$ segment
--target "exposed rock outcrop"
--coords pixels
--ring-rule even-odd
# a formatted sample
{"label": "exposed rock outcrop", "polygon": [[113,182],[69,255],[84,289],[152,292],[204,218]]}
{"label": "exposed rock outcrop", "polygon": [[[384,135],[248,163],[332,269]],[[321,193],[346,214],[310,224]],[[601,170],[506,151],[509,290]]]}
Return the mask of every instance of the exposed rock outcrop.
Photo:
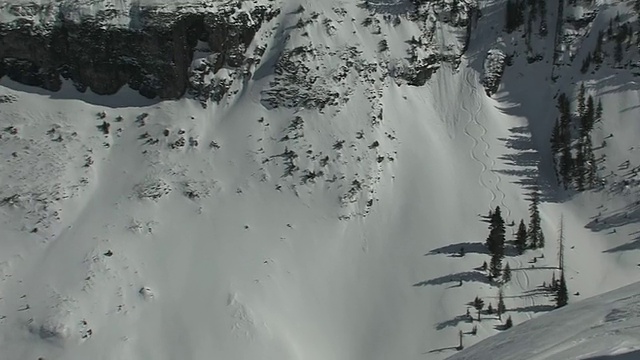
{"label": "exposed rock outcrop", "polygon": [[[211,51],[217,55],[213,68],[214,73],[224,66],[236,68],[245,62],[245,50],[260,27],[278,14],[279,10],[264,6],[256,6],[248,10],[235,6],[221,6],[203,11],[194,11],[193,7],[186,6],[164,11],[160,8],[146,7],[130,8],[127,25],[113,21],[120,15],[106,10],[78,18],[68,17],[61,9],[55,18],[45,22],[25,15],[39,12],[52,13],[52,9],[32,9],[38,5],[31,4],[29,8],[17,7],[2,10],[15,13],[17,19],[0,24],[0,76],[7,76],[16,81],[54,91],[60,90],[63,78],[72,80],[77,89],[81,91],[89,89],[98,94],[113,94],[126,84],[148,98],[158,97],[168,99],[181,97],[190,86],[189,70],[198,41],[207,43]],[[195,87],[194,92],[202,90]]]}

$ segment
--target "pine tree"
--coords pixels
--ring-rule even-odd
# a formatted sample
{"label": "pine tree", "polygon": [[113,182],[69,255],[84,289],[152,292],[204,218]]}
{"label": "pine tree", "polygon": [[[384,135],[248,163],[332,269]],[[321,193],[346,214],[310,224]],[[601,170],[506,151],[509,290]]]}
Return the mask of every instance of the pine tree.
{"label": "pine tree", "polygon": [[508,0],[506,4],[506,8],[505,31],[509,33],[513,32],[517,27],[517,13],[516,15],[517,7],[517,0],[513,1],[512,0]]}
{"label": "pine tree", "polygon": [[601,64],[603,61],[602,47],[604,34],[602,30],[600,30],[597,37],[595,49],[593,51],[593,62],[597,64]]}
{"label": "pine tree", "polygon": [[511,281],[511,270],[509,264],[507,263],[504,268],[502,278],[504,283],[507,283]]}
{"label": "pine tree", "polygon": [[617,36],[614,50],[614,61],[618,64],[620,64],[622,62],[623,58],[623,52],[622,45],[621,41],[617,40],[620,38],[618,37]]}
{"label": "pine tree", "polygon": [[[491,214],[490,223],[489,228],[490,232],[486,240],[486,245],[488,250],[492,257],[491,266],[497,264],[496,260],[493,259],[494,257],[500,260],[504,257],[505,227],[504,221],[501,215],[501,210],[498,205],[495,210]],[[494,271],[492,268],[492,273]]]}
{"label": "pine tree", "polygon": [[527,230],[526,225],[525,225],[523,220],[521,220],[516,234],[515,245],[519,255],[523,254],[527,246],[526,241],[527,243]]}
{"label": "pine tree", "polygon": [[574,179],[576,186],[577,191],[585,191],[585,168],[586,160],[584,154],[583,148],[582,139],[580,139],[577,145],[577,155],[574,164],[573,173],[574,171]]}
{"label": "pine tree", "polygon": [[481,311],[484,306],[484,301],[480,298],[477,295],[473,302],[473,305],[476,310]]}
{"label": "pine tree", "polygon": [[571,151],[570,145],[566,145],[568,146],[564,146],[560,155],[560,167],[559,171],[564,188],[567,189],[570,187],[574,164],[573,163],[573,159]]}
{"label": "pine tree", "polygon": [[531,248],[536,248],[541,247],[541,238],[542,234],[541,225],[541,220],[539,210],[539,204],[540,200],[539,196],[539,192],[536,188],[530,195],[530,200],[531,202],[529,206],[530,218],[530,222],[528,230],[528,235],[529,243]]}
{"label": "pine tree", "polygon": [[561,131],[560,123],[558,119],[557,118],[552,132],[552,134],[550,140],[552,152],[555,154],[559,152],[562,146]]}
{"label": "pine tree", "polygon": [[570,104],[568,98],[565,93],[561,93],[558,99],[558,108],[560,113],[559,130],[559,137],[560,157],[558,167],[558,172],[561,182],[566,189],[571,184],[573,165],[573,160],[571,152],[571,123]]}
{"label": "pine tree", "polygon": [[504,325],[504,330],[509,329],[513,326],[513,322],[511,316],[509,316],[506,321]]}
{"label": "pine tree", "polygon": [[577,107],[578,113],[580,117],[584,116],[586,103],[585,105],[585,88],[584,83],[581,83],[578,94],[577,99],[578,104]]}
{"label": "pine tree", "polygon": [[502,288],[500,288],[499,293],[497,311],[499,315],[505,313],[507,309],[506,308],[504,301],[504,296]]}
{"label": "pine tree", "polygon": [[584,112],[581,117],[581,136],[588,136],[592,129],[594,124],[596,112],[594,106],[594,101],[592,96],[590,95],[587,100]]}
{"label": "pine tree", "polygon": [[580,70],[582,74],[583,74],[587,73],[591,64],[592,59],[591,57],[591,53],[587,53],[587,55],[584,60],[583,59],[582,65]]}
{"label": "pine tree", "polygon": [[492,305],[490,302],[487,308],[487,314],[491,315],[492,313],[493,315],[494,310]]}
{"label": "pine tree", "polygon": [[489,278],[492,279],[496,279],[500,276],[501,270],[502,265],[501,267],[502,260],[501,262],[501,257],[497,255],[493,255],[491,258],[490,265],[490,271]]}
{"label": "pine tree", "polygon": [[556,298],[556,307],[559,308],[567,305],[568,303],[568,291],[564,275],[562,272],[557,289]]}
{"label": "pine tree", "polygon": [[597,185],[597,166],[595,156],[593,152],[592,145],[592,141],[590,136],[587,136],[584,142],[584,149],[586,164],[586,180],[587,184],[591,189]]}
{"label": "pine tree", "polygon": [[491,214],[490,224],[489,226],[490,232],[485,243],[491,256],[489,267],[490,274],[489,275],[490,279],[495,279],[500,275],[501,269],[501,261],[504,256],[505,230],[505,226],[504,221],[501,215],[501,210],[498,205],[495,210]]}

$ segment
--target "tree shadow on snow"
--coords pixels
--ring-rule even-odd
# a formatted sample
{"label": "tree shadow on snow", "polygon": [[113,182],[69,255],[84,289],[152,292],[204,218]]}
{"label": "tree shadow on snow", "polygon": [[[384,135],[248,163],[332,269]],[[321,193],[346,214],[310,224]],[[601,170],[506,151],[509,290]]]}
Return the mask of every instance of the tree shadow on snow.
{"label": "tree shadow on snow", "polygon": [[532,306],[527,306],[515,308],[511,308],[507,309],[507,311],[514,312],[523,312],[528,313],[532,312],[536,313],[541,312],[548,312],[553,310],[557,308],[556,307],[552,305],[530,305]]}
{"label": "tree shadow on snow", "polygon": [[[640,222],[640,203],[636,202],[628,205],[623,208],[593,217],[591,221],[585,225],[585,228],[589,229],[595,232],[600,232],[607,231],[610,233],[616,233],[618,227]],[[640,249],[640,236],[636,236],[635,238],[627,243],[602,251],[608,253]],[[632,233],[628,236],[637,235],[637,233]]]}
{"label": "tree shadow on snow", "polygon": [[433,353],[437,353],[450,350],[458,350],[460,349],[456,346],[452,346],[448,347],[445,347],[431,350],[427,352],[423,353],[424,354]]}
{"label": "tree shadow on snow", "polygon": [[425,256],[428,256],[440,254],[446,254],[459,256],[461,248],[464,248],[464,253],[488,254],[487,248],[483,243],[477,242],[462,242],[460,243],[452,244],[440,247],[432,250],[425,254]]}
{"label": "tree shadow on snow", "polygon": [[489,284],[489,281],[486,275],[480,272],[474,271],[468,271],[459,273],[447,275],[424,281],[413,284],[414,287],[419,287],[431,285],[440,285],[453,282],[477,282]]}
{"label": "tree shadow on snow", "polygon": [[495,172],[516,178],[513,182],[521,186],[527,191],[540,190],[541,201],[556,201],[555,196],[551,196],[554,184],[544,178],[539,176],[539,169],[541,162],[541,157],[531,139],[531,135],[527,127],[523,126],[509,128],[511,135],[507,138],[501,138],[497,139],[504,143],[506,147],[517,152],[514,153],[506,153],[498,157],[508,168],[494,170]]}
{"label": "tree shadow on snow", "polygon": [[639,250],[640,248],[640,237],[636,237],[635,239],[629,242],[603,251],[603,252],[608,253],[627,251],[635,250]]}
{"label": "tree shadow on snow", "polygon": [[435,328],[438,330],[441,330],[447,327],[454,327],[458,325],[459,323],[464,322],[469,322],[470,319],[469,316],[463,315],[459,315],[451,319],[436,324]]}

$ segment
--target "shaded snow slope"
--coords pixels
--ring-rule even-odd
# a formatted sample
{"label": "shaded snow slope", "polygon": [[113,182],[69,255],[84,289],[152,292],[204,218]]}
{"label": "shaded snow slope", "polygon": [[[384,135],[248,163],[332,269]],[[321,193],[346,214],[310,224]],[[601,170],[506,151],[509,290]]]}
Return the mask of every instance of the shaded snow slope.
{"label": "shaded snow slope", "polygon": [[[551,64],[518,58],[505,72],[496,94],[490,98],[480,83],[487,52],[495,47],[509,53],[520,34],[502,35],[500,25],[502,1],[481,3],[483,12],[461,64],[442,61],[425,86],[416,87],[388,74],[406,69],[407,40],[422,35],[425,23],[385,21],[385,15],[405,12],[412,6],[406,1],[374,2],[373,14],[353,3],[290,1],[271,27],[255,37],[266,44],[265,55],[250,76],[234,83],[224,100],[205,109],[191,98],[162,102],[144,99],[128,88],[111,97],[77,92],[68,82],[60,92],[51,93],[3,79],[0,83],[0,154],[0,354],[17,359],[116,359],[443,359],[456,351],[458,330],[463,330],[466,347],[498,332],[502,322],[492,314],[481,314],[481,321],[470,322],[464,314],[476,295],[495,305],[498,288],[479,267],[489,259],[484,246],[488,225],[480,220],[490,209],[500,205],[508,223],[527,218],[527,194],[536,183],[543,190],[542,219],[548,246],[517,257],[510,246],[506,260],[513,270],[513,280],[504,286],[507,313],[518,324],[553,309],[553,298],[540,286],[550,280],[557,267],[555,236],[561,214],[565,219],[567,280],[572,302],[636,281],[638,264],[636,188],[609,187],[576,195],[556,188],[548,163],[548,134],[555,118],[554,95],[558,90],[571,91],[573,68],[562,73],[557,83],[549,82]],[[593,79],[588,89],[603,98],[606,120],[596,126],[597,136],[616,135],[600,153],[607,155],[600,173],[627,176],[616,168],[636,144],[639,93],[629,76],[615,82]],[[451,55],[460,50],[460,30],[443,25],[424,39],[437,42],[438,46],[412,49],[420,53],[442,48]],[[290,62],[304,65],[304,72],[297,72]],[[512,240],[515,228],[509,225],[506,236]],[[598,215],[607,222],[590,223]],[[379,49],[386,38],[389,49]]]}
{"label": "shaded snow slope", "polygon": [[481,342],[447,359],[450,360],[475,360],[496,359],[509,360],[513,359],[548,360],[555,359],[626,360],[637,359],[640,355],[640,284],[637,283],[591,298],[544,315]]}

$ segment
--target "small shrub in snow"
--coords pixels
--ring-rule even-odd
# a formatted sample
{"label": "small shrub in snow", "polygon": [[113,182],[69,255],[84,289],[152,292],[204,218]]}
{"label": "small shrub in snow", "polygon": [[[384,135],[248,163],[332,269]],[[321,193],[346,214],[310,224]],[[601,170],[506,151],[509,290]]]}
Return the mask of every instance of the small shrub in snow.
{"label": "small shrub in snow", "polygon": [[149,199],[156,200],[167,194],[171,193],[171,186],[161,179],[157,179],[144,182],[139,184],[134,187],[134,191],[139,199],[143,199],[147,198]]}

